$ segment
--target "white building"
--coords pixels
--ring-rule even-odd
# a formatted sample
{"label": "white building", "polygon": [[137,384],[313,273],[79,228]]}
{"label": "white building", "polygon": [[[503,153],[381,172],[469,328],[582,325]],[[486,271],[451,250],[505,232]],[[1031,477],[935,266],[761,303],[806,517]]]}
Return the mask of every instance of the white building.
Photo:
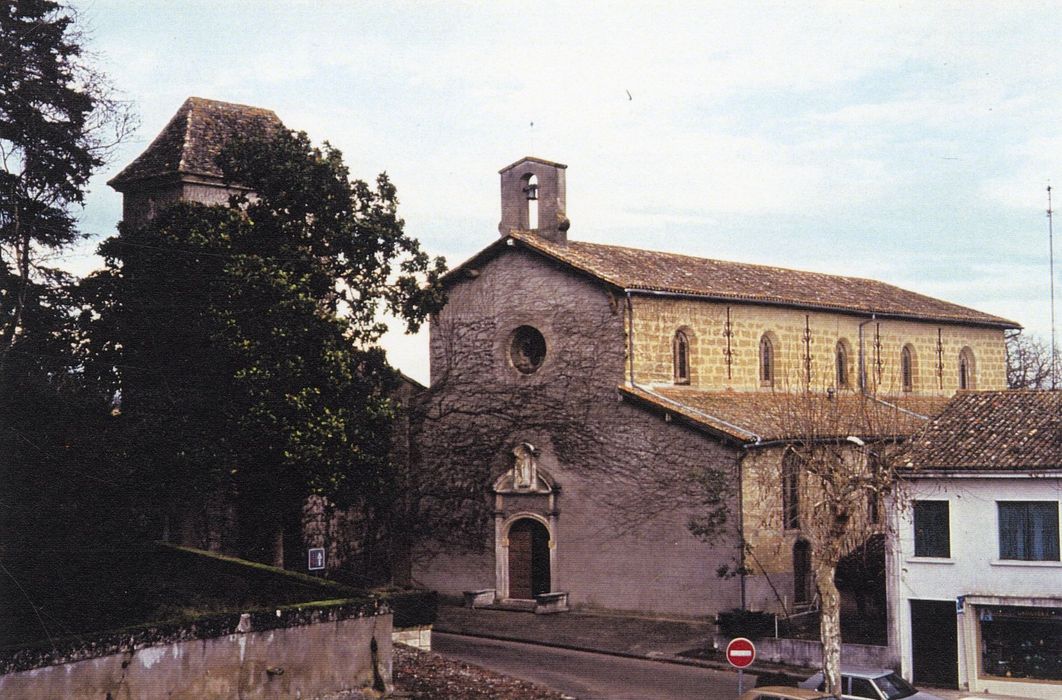
{"label": "white building", "polygon": [[1062,502],[1062,392],[1007,391],[959,394],[913,442],[904,494],[892,505],[892,542],[887,563],[892,627],[890,636],[902,661],[902,674],[915,682],[1045,699],[1062,697],[1062,563],[1060,559],[1059,518]]}

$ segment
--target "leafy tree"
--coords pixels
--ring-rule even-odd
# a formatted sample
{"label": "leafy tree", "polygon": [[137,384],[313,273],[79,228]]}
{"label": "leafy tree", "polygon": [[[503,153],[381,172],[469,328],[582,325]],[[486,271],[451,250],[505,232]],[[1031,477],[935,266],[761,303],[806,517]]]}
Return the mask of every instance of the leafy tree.
{"label": "leafy tree", "polygon": [[[442,302],[436,281],[445,269],[442,259],[429,260],[398,219],[396,190],[384,174],[372,185],[351,179],[338,151],[328,146],[314,148],[305,134],[280,131],[262,138],[235,141],[218,158],[226,178],[252,190],[252,196],[234,196],[227,207],[180,204],[139,229],[125,227],[102,246],[109,268],[92,281],[101,316],[90,323],[96,330],[92,353],[101,378],[113,367],[123,398],[123,414],[146,428],[145,435],[160,431],[169,437],[166,448],[153,450],[145,479],[161,485],[153,497],[171,511],[190,496],[194,501],[219,488],[232,491],[240,506],[240,523],[249,535],[243,549],[283,565],[285,526],[297,522],[305,496],[318,493],[340,508],[356,503],[372,511],[387,511],[394,474],[389,460],[392,408],[388,395],[398,378],[376,343],[385,329],[377,314],[385,307],[413,330]],[[268,546],[257,536],[269,533]]]}
{"label": "leafy tree", "polygon": [[[53,547],[75,541],[82,547],[102,531],[95,515],[104,508],[122,509],[113,496],[124,494],[121,476],[108,470],[112,463],[106,461],[109,401],[75,369],[71,351],[77,340],[69,321],[78,302],[71,276],[51,266],[51,258],[80,238],[74,217],[92,171],[101,165],[134,123],[129,107],[117,100],[104,77],[91,66],[71,9],[47,0],[5,0],[0,3],[0,484],[0,548]],[[133,523],[123,521],[127,532]]]}
{"label": "leafy tree", "polygon": [[128,107],[115,99],[105,79],[84,60],[83,40],[76,27],[71,10],[49,0],[4,0],[0,5],[0,371],[18,342],[57,301],[52,290],[71,281],[66,274],[48,265],[48,256],[70,245],[79,237],[70,208],[82,202],[87,179],[134,124]]}

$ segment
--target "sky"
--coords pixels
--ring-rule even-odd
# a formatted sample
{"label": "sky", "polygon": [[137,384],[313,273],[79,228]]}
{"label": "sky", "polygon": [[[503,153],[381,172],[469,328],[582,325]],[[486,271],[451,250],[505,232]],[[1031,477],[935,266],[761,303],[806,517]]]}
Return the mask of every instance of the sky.
{"label": "sky", "polygon": [[[1062,181],[1062,3],[1022,2],[551,2],[402,2],[230,0],[75,0],[96,63],[140,113],[141,127],[94,178],[80,222],[89,239],[66,256],[67,266],[82,274],[103,264],[93,253],[121,217],[121,199],[104,184],[145,148],[189,95],[271,108],[288,126],[340,148],[354,177],[369,180],[385,170],[397,187],[407,231],[454,266],[497,239],[500,213],[499,169],[529,154],[566,164],[570,239],[872,278],[1008,318],[1046,340],[1050,333],[1047,185]],[[420,382],[428,379],[427,332],[408,337],[396,322],[383,340],[393,364]],[[1062,296],[1062,234],[1055,243],[1055,300]]]}

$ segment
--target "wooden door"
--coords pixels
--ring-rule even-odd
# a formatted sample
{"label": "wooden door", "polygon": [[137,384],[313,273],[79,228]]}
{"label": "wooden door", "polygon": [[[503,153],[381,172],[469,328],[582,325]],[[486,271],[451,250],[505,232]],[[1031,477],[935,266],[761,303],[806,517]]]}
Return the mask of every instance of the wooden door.
{"label": "wooden door", "polygon": [[509,597],[516,599],[532,599],[532,531],[530,527],[531,521],[525,519],[518,521],[511,526],[508,537],[509,587]]}
{"label": "wooden door", "polygon": [[550,592],[549,536],[548,530],[540,523],[528,518],[517,520],[510,528],[508,538],[509,592],[509,599],[533,599],[536,594]]}

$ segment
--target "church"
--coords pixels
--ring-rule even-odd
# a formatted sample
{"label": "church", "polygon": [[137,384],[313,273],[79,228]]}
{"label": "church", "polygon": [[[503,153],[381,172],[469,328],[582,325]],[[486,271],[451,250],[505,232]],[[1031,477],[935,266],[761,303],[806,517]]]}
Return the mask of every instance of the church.
{"label": "church", "polygon": [[[934,417],[957,391],[1005,389],[1004,331],[1019,327],[1011,321],[870,280],[575,241],[566,212],[566,165],[528,156],[500,170],[501,235],[445,276],[448,302],[430,323],[431,382],[427,389],[406,383],[403,402],[414,408],[402,433],[414,477],[401,502],[406,536],[394,545],[411,563],[406,580],[453,595],[468,593],[479,603],[547,611],[578,607],[705,616],[734,608],[786,610],[814,597],[809,546],[799,526],[810,505],[801,496],[801,471],[788,447],[814,430],[816,439],[852,445],[912,433]],[[124,220],[136,226],[173,201],[225,202],[240,185],[224,181],[214,160],[229,138],[283,126],[273,111],[190,97],[147,149],[108,183],[124,195]],[[225,508],[207,505],[183,518],[175,538],[184,544],[231,552],[232,519]],[[350,555],[356,537],[323,537],[334,528],[318,519],[303,526],[302,545],[328,547],[330,567]],[[794,389],[815,397],[833,419],[814,426],[791,409]],[[877,520],[877,503],[868,503],[864,517]]]}
{"label": "church", "polygon": [[[736,607],[776,610],[810,602],[814,594],[808,541],[801,537],[801,473],[786,447],[812,430],[818,440],[860,444],[916,431],[958,391],[1005,389],[1004,331],[1018,326],[1008,320],[871,280],[700,258],[572,240],[566,210],[566,165],[528,156],[500,170],[501,236],[446,275],[448,302],[431,323],[431,380],[416,440],[421,469],[438,476],[436,507],[459,508],[466,518],[460,535],[483,546],[467,548],[448,532],[427,539],[414,559],[413,578],[417,583],[484,604],[549,611],[563,605],[705,616]],[[811,428],[792,409],[793,395],[813,395],[832,420]],[[863,517],[879,523],[878,503],[869,503]],[[446,501],[442,494],[476,493],[483,497]]]}

